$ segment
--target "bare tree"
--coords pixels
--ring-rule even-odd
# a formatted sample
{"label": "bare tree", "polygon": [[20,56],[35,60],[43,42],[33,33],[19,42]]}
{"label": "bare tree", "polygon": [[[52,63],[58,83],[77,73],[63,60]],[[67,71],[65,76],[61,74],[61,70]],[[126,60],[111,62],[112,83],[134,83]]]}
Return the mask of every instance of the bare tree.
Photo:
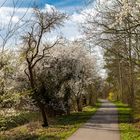
{"label": "bare tree", "polygon": [[31,30],[27,32],[27,34],[21,38],[23,38],[24,45],[25,47],[24,49],[25,57],[27,64],[27,69],[25,69],[25,72],[30,82],[30,84],[32,91],[33,98],[36,102],[41,111],[43,119],[43,126],[48,126],[45,109],[43,105],[39,99],[38,100],[38,95],[36,89],[35,69],[36,65],[45,57],[48,55],[48,50],[53,47],[58,43],[58,39],[53,45],[48,45],[43,43],[43,38],[46,33],[48,33],[57,27],[62,25],[64,20],[65,18],[66,20],[66,15],[57,11],[56,10],[52,8],[51,11],[42,12],[42,11],[38,9],[34,9],[34,15],[35,15],[31,26]]}
{"label": "bare tree", "polygon": [[[26,17],[26,16],[30,9],[31,3],[34,2],[30,0],[28,7],[24,10],[23,14],[20,15],[16,21],[14,19],[16,15],[17,17],[18,12],[20,12],[20,8],[22,7],[24,1],[23,0],[19,1],[21,0],[12,0],[12,4],[10,8],[9,7],[9,11],[7,11],[8,16],[8,20],[5,24],[3,21],[1,21],[0,34],[1,51],[3,52],[4,51],[7,44],[10,39],[12,38],[14,39],[15,34],[27,24],[27,20],[26,22],[23,22],[25,17]],[[4,7],[7,2],[7,0],[5,0],[0,6],[0,10],[4,10],[2,9],[7,7]]]}

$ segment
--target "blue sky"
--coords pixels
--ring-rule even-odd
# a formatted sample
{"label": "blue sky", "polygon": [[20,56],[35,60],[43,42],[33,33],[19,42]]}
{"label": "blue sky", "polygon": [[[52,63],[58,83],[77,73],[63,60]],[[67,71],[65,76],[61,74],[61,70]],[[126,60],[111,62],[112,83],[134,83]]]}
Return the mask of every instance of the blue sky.
{"label": "blue sky", "polygon": [[[3,22],[7,24],[11,18],[11,14],[9,13],[12,13],[14,9],[13,6],[13,1],[18,1],[17,5],[18,9],[13,17],[13,21],[14,23],[18,22],[18,21],[22,15],[24,15],[27,8],[28,7],[32,7],[31,5],[35,2],[38,7],[43,9],[47,7],[44,7],[47,5],[48,7],[52,5],[57,9],[58,9],[62,12],[65,12],[69,14],[70,15],[68,20],[66,21],[65,22],[63,27],[59,28],[53,32],[50,33],[47,37],[47,38],[51,40],[54,40],[58,37],[56,36],[62,35],[66,38],[70,40],[74,40],[83,37],[83,36],[82,32],[78,31],[82,28],[78,25],[83,22],[83,16],[82,11],[90,12],[92,7],[91,5],[87,7],[86,6],[86,2],[89,0],[0,0],[0,21],[4,21]],[[30,14],[32,13],[28,12],[26,15],[25,19],[31,16]],[[13,39],[10,43],[12,44],[13,43]],[[32,8],[28,8],[31,10],[32,10]],[[94,0],[95,3],[96,0]],[[77,11],[78,9],[78,13]],[[0,26],[1,28],[1,24]],[[6,27],[5,25],[4,27]]]}
{"label": "blue sky", "polygon": [[46,4],[54,5],[55,7],[59,9],[64,10],[67,12],[70,12],[71,13],[84,7],[86,2],[86,0],[10,0],[6,0],[6,3],[5,0],[0,0],[0,5],[1,5],[5,2],[4,6],[9,7],[13,7],[13,1],[15,2],[18,1],[17,6],[17,7],[21,6],[19,7],[29,7],[29,4],[31,8],[31,5],[35,4],[39,7],[41,8],[45,7]]}
{"label": "blue sky", "polygon": [[[13,3],[16,3],[16,7],[19,7],[16,9],[16,13],[14,14],[13,21],[16,22],[19,20],[22,15],[24,15],[27,8],[27,6],[30,10],[31,11],[34,4],[40,8],[45,9],[46,9],[53,6],[55,8],[61,11],[62,12],[69,14],[69,19],[66,21],[65,21],[64,25],[58,32],[70,39],[71,38],[76,38],[82,36],[80,31],[79,33],[79,31],[81,27],[79,26],[83,19],[82,11],[90,9],[92,7],[86,5],[89,0],[0,0],[0,19],[6,23],[8,23],[8,21],[14,8],[12,7],[14,7]],[[30,17],[30,13],[29,11],[26,15],[27,18]],[[53,35],[56,36],[56,35],[57,34]],[[92,0],[95,1],[97,0]]]}
{"label": "blue sky", "polygon": [[83,8],[85,5],[85,0],[42,0],[40,3],[40,0],[38,0],[38,4],[42,7],[47,3],[48,4],[53,5],[58,9],[66,11],[68,13],[72,13],[78,10],[84,9]]}
{"label": "blue sky", "polygon": [[81,11],[85,8],[87,0],[0,0],[0,20],[5,22],[4,23],[4,24],[9,22],[9,21],[11,14],[9,13],[12,13],[14,9],[14,4],[12,3],[16,3],[16,11],[12,19],[15,24],[25,13],[28,7],[30,9],[27,14],[26,13],[25,19],[31,16],[31,13],[32,7],[34,4],[40,8],[45,9],[46,9],[53,6],[55,8],[61,11],[62,12],[69,14],[69,19],[65,21],[64,26],[60,28],[57,29],[55,33],[54,32],[52,36],[51,34],[51,38],[53,38],[59,34],[60,34],[69,39],[78,38],[81,36],[81,32],[79,32],[79,24],[82,19],[82,15],[80,14],[80,10]]}
{"label": "blue sky", "polygon": [[47,3],[55,6],[59,8],[67,7],[71,7],[71,6],[75,7],[80,6],[84,6],[85,0],[42,0],[42,2],[39,2],[39,0],[38,1],[38,2],[44,4]]}

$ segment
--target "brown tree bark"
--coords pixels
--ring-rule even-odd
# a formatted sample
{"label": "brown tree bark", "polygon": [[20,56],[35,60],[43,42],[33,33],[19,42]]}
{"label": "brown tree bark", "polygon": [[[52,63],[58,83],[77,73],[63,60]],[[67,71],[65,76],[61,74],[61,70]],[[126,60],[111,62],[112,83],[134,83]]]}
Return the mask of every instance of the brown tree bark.
{"label": "brown tree bark", "polygon": [[30,80],[29,78],[31,86],[31,87],[34,93],[32,94],[34,95],[33,99],[34,97],[37,102],[37,105],[39,108],[42,115],[43,122],[42,126],[44,127],[48,127],[48,122],[45,109],[44,105],[37,99],[38,97],[37,96],[37,92],[35,88],[35,83],[33,74],[33,70],[31,66],[30,65],[28,66],[29,74]]}
{"label": "brown tree bark", "polygon": [[78,112],[82,112],[82,106],[81,99],[79,98],[76,99],[77,106],[77,110]]}

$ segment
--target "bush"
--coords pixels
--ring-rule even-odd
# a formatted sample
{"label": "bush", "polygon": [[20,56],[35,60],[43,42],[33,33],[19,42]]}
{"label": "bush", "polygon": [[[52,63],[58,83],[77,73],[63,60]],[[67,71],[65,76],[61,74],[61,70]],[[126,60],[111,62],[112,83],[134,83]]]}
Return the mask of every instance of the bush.
{"label": "bush", "polygon": [[39,118],[39,114],[35,112],[24,112],[26,113],[21,113],[18,115],[6,117],[0,117],[0,131],[5,130],[19,126],[30,122],[31,121],[37,120]]}
{"label": "bush", "polygon": [[116,97],[115,93],[111,92],[110,91],[108,98],[108,100],[112,101],[116,101]]}

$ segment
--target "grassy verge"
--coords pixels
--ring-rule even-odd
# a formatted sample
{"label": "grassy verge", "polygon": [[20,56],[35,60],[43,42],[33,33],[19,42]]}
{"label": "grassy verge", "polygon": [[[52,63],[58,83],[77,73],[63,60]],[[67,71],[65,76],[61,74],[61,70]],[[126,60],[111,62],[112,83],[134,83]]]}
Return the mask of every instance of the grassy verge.
{"label": "grassy verge", "polygon": [[21,125],[29,123],[30,121],[34,121],[38,119],[39,113],[33,112],[32,113],[28,112],[23,112],[21,113],[20,113],[16,115],[6,117],[2,116],[0,116],[0,131],[7,130]]}
{"label": "grassy verge", "polygon": [[129,106],[120,102],[115,102],[116,105],[118,109],[119,119],[119,126],[121,134],[121,140],[140,140],[140,131],[136,126],[136,124],[131,123],[131,117],[132,113],[131,108],[127,107]]}
{"label": "grassy verge", "polygon": [[[83,112],[75,113],[70,114],[72,115],[62,116],[55,119],[52,119],[48,122],[50,122],[50,127],[48,128],[43,128],[42,129],[40,120],[33,121],[24,125],[19,126],[6,131],[1,131],[0,134],[0,140],[19,140],[17,139],[24,140],[64,140],[74,133],[80,126],[84,123],[95,113],[97,109],[100,105],[100,103],[97,103],[99,104],[95,107],[93,107],[89,106],[84,108]],[[30,114],[29,115],[30,117]]]}

